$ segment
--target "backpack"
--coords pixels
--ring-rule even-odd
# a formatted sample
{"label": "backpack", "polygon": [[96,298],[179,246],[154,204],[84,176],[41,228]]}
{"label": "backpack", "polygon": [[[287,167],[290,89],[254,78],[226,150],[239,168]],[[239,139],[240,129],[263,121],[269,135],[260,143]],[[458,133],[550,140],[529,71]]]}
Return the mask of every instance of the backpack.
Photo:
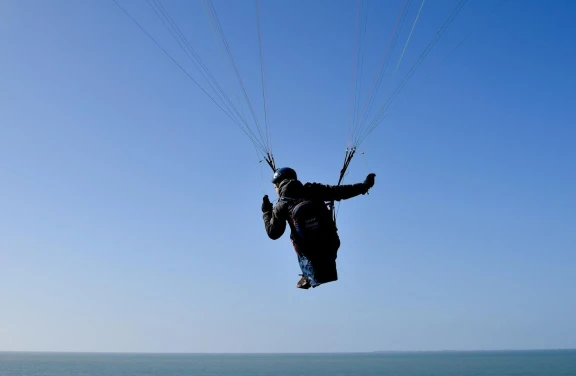
{"label": "backpack", "polygon": [[334,238],[337,232],[336,227],[332,219],[330,212],[323,201],[319,201],[303,199],[294,199],[282,197],[283,200],[289,202],[289,220],[296,237],[296,241],[303,246],[308,245],[319,245]]}

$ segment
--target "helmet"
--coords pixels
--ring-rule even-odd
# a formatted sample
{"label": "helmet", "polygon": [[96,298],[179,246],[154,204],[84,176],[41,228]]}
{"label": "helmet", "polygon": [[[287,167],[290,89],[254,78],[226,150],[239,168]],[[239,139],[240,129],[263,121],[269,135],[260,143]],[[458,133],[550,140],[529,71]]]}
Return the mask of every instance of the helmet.
{"label": "helmet", "polygon": [[283,167],[276,170],[273,176],[273,178],[271,182],[274,184],[278,184],[282,181],[286,179],[297,179],[297,175],[295,171],[291,168],[287,167]]}

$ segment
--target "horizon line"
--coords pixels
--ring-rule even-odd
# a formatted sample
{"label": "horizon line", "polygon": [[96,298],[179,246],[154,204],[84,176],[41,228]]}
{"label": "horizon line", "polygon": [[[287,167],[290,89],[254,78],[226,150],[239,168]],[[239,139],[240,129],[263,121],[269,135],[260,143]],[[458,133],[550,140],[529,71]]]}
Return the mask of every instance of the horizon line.
{"label": "horizon line", "polygon": [[0,350],[0,354],[3,353],[43,354],[82,354],[135,355],[316,355],[347,354],[365,354],[416,353],[468,353],[491,352],[526,352],[549,351],[576,351],[576,348],[528,348],[524,349],[487,349],[465,350],[389,350],[357,351],[328,351],[322,352],[318,351],[314,352],[229,352],[163,352],[137,351],[68,351],[58,350],[54,351],[40,350]]}

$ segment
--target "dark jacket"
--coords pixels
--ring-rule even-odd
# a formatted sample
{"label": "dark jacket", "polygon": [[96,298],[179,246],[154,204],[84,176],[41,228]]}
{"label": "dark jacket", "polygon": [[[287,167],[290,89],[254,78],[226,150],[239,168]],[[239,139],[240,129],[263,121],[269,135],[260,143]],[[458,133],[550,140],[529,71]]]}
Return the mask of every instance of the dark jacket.
{"label": "dark jacket", "polygon": [[[285,180],[279,184],[279,196],[295,199],[303,198],[303,199],[323,201],[336,201],[345,200],[368,192],[367,184],[361,183],[335,186],[316,183],[309,183],[303,184],[297,180]],[[269,238],[275,240],[281,237],[285,233],[287,221],[291,229],[290,237],[297,252],[300,249],[291,224],[289,221],[289,202],[283,200],[279,200],[275,207],[270,211],[264,212],[263,217],[266,231]],[[334,233],[335,239],[326,246],[338,248],[340,243],[335,229]]]}

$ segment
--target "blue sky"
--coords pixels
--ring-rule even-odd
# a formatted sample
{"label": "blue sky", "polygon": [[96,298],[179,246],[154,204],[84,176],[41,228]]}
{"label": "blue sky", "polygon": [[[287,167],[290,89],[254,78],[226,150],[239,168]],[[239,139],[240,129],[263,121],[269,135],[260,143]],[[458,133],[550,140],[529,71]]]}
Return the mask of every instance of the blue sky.
{"label": "blue sky", "polygon": [[[378,174],[372,193],[341,203],[338,220],[342,243],[338,261],[340,280],[306,292],[296,288],[299,269],[287,235],[275,242],[266,238],[260,212],[262,193],[274,194],[269,183],[271,170],[259,160],[249,140],[201,90],[110,1],[4,1],[0,6],[0,164],[0,301],[0,350],[195,352],[290,352],[399,350],[576,348],[576,304],[573,298],[576,281],[576,153],[575,149],[576,27],[572,21],[576,5],[567,1],[486,1],[470,0],[395,100],[387,117],[358,151],[344,183],[362,181],[369,171]],[[302,180],[336,184],[346,145],[350,109],[356,1],[260,1],[263,50],[272,147],[277,164],[295,167]],[[258,117],[264,119],[254,2],[212,1]],[[213,35],[201,2],[170,1],[162,2],[229,96],[235,99],[226,68],[227,61]],[[402,2],[396,0],[384,3],[369,2],[360,102],[365,100]],[[397,80],[406,74],[459,1],[425,2],[398,72]],[[201,78],[144,1],[118,0],[195,77]],[[421,3],[413,0],[390,64],[394,67]],[[379,107],[396,84],[388,74],[376,94],[374,109]]]}

